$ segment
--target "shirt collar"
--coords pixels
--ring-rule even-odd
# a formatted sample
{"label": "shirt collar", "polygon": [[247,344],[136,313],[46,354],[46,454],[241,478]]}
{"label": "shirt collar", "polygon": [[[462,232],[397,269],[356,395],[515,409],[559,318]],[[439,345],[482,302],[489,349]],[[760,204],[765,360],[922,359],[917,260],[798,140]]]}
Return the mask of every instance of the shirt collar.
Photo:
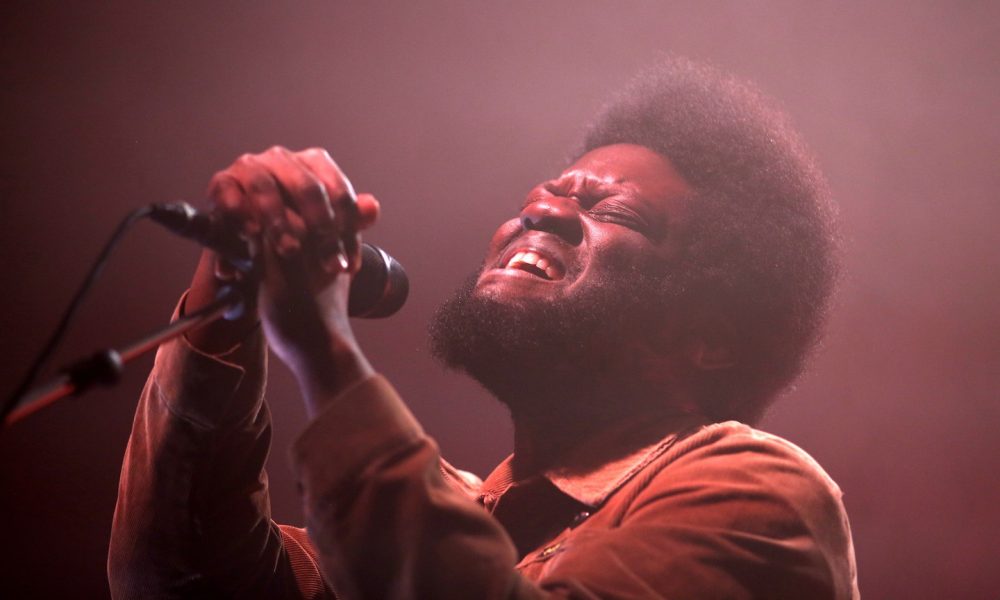
{"label": "shirt collar", "polygon": [[[706,422],[701,416],[673,414],[651,418],[647,415],[608,428],[591,437],[568,453],[559,466],[546,471],[541,475],[566,495],[589,507],[598,507],[635,475],[669,448],[683,431]],[[482,486],[480,499],[490,505],[513,485],[523,483],[514,481],[513,468],[514,455],[510,455],[487,477]]]}

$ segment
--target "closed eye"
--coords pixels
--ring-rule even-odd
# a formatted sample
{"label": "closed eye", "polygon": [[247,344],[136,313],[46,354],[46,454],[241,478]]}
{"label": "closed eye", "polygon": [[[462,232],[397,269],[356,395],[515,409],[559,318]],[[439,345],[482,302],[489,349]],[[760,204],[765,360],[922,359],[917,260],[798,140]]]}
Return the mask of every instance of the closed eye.
{"label": "closed eye", "polygon": [[610,199],[605,199],[594,206],[589,212],[590,216],[596,220],[621,225],[635,230],[648,236],[651,229],[650,225],[646,219],[639,213],[622,202]]}

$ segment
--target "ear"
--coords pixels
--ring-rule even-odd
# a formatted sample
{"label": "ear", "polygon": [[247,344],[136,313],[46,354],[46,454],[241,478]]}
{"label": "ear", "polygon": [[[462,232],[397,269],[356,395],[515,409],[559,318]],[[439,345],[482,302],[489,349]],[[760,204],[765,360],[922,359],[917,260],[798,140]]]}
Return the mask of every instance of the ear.
{"label": "ear", "polygon": [[714,317],[710,325],[702,315],[696,315],[686,322],[683,328],[667,325],[649,330],[639,346],[643,351],[631,355],[636,362],[642,366],[645,372],[656,372],[669,379],[685,378],[691,375],[690,371],[711,371],[729,368],[737,364],[736,353],[731,342],[734,336],[734,328]]}
{"label": "ear", "polygon": [[[647,342],[632,346],[631,367],[637,375],[636,380],[643,382],[643,388],[652,388],[659,391],[656,396],[661,407],[669,407],[686,413],[695,414],[703,412],[692,392],[691,384],[697,379],[695,373],[701,371],[701,367],[694,365],[684,344],[675,339],[669,342],[661,338],[657,344]],[[666,399],[670,404],[662,404]]]}
{"label": "ear", "polygon": [[692,320],[685,348],[688,361],[691,366],[700,371],[713,371],[725,369],[732,367],[738,363],[733,341],[736,337],[736,330],[728,319],[711,313],[700,315]]}

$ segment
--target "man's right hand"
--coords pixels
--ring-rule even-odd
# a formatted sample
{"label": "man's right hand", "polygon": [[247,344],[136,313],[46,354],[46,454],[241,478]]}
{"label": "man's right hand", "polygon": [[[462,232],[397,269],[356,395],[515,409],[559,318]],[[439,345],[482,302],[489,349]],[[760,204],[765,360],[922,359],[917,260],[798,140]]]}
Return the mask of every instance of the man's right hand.
{"label": "man's right hand", "polygon": [[[257,270],[263,270],[268,263],[262,256],[266,248],[272,256],[300,254],[316,273],[346,290],[350,276],[358,267],[359,231],[371,225],[378,216],[378,204],[372,196],[363,194],[356,197],[350,183],[324,150],[314,149],[294,153],[281,147],[274,147],[261,154],[243,156],[211,179],[208,192],[214,217],[248,242],[257,258]],[[257,280],[245,282],[246,277],[213,251],[207,250],[202,254],[185,306],[185,312],[191,313],[213,301],[222,286],[246,283],[247,307],[243,317],[234,321],[218,320],[188,333],[188,339],[199,350],[213,354],[225,352],[243,341],[257,325]],[[348,331],[345,312],[340,329]]]}
{"label": "man's right hand", "polygon": [[[208,354],[217,355],[226,352],[245,340],[256,327],[259,320],[255,304],[255,290],[247,294],[245,301],[245,309],[241,317],[235,320],[218,319],[188,332],[186,336],[189,342],[198,350]],[[195,312],[213,301],[224,286],[238,283],[237,271],[225,262],[216,252],[206,249],[202,253],[192,281],[184,307],[184,313],[189,314]]]}

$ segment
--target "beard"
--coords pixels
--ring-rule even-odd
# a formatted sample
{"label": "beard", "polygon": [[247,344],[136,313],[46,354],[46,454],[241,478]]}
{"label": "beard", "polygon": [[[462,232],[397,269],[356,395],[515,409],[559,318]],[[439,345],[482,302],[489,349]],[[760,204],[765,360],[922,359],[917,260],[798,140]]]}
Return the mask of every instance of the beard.
{"label": "beard", "polygon": [[599,412],[625,409],[628,393],[621,393],[613,408],[600,396],[611,388],[624,392],[637,383],[634,377],[623,376],[622,362],[629,359],[629,346],[648,338],[660,329],[670,306],[666,275],[651,276],[646,269],[626,268],[599,277],[585,288],[566,296],[550,299],[531,298],[503,301],[474,289],[479,274],[471,275],[437,311],[430,325],[431,351],[447,368],[466,372],[511,409],[515,415],[542,417],[566,412],[568,398],[581,417]]}

